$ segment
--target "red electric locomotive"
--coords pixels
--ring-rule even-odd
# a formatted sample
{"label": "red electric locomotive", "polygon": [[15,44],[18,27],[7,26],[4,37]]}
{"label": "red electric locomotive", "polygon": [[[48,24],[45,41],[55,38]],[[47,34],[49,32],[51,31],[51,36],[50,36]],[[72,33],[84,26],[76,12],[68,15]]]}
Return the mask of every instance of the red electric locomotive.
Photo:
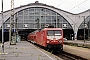
{"label": "red electric locomotive", "polygon": [[[60,28],[45,28],[35,33],[35,39],[32,40],[37,44],[49,49],[53,49],[51,48],[56,49],[59,48],[57,49],[63,50],[63,30]],[[32,35],[28,35],[28,37],[30,36]],[[30,40],[30,39],[29,38],[29,40]]]}

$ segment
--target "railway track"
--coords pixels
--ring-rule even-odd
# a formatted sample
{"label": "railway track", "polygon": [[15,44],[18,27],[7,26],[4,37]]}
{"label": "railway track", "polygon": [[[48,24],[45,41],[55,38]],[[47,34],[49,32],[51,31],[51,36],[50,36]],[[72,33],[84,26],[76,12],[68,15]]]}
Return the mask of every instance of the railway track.
{"label": "railway track", "polygon": [[63,59],[64,60],[88,60],[79,56],[74,55],[63,51],[59,53],[54,54],[57,56]]}

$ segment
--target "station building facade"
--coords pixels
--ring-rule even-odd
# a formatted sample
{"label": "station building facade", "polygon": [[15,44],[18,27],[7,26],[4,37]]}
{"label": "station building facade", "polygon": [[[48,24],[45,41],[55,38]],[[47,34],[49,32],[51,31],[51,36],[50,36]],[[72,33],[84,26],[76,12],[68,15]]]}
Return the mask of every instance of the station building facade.
{"label": "station building facade", "polygon": [[[31,32],[39,28],[40,29],[41,29],[45,27],[45,25],[49,24],[54,26],[56,28],[62,28],[64,32],[64,38],[69,39],[67,40],[72,39],[73,36],[74,38],[79,40],[83,40],[84,38],[87,39],[89,38],[90,34],[89,29],[90,31],[90,10],[89,10],[76,14],[71,13],[57,8],[56,7],[47,5],[42,3],[36,2],[35,3],[31,3],[26,5],[21,5],[21,6],[14,9],[14,16],[15,18],[13,20],[15,19],[16,28],[15,29],[19,29],[18,30],[19,34],[24,35],[22,34],[26,34],[26,35],[30,32]],[[5,11],[3,14],[4,26],[4,31],[6,35],[9,34],[10,24],[11,10],[7,10],[9,11]],[[0,27],[1,27],[0,29],[2,29],[2,15],[0,12]],[[13,30],[14,28],[12,26]],[[28,33],[27,32],[28,30]]]}

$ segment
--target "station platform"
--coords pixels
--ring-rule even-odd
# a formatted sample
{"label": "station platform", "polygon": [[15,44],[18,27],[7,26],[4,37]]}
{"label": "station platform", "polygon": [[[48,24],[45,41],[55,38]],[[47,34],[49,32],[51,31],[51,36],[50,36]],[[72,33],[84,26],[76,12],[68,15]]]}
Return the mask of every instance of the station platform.
{"label": "station platform", "polygon": [[88,48],[86,48],[75,46],[66,45],[67,44],[75,44],[80,45],[80,44],[84,46],[89,46],[90,48],[90,41],[86,41],[86,42],[78,40],[76,41],[69,40],[71,41],[64,41],[65,45],[64,45],[64,51],[70,53],[84,58],[88,60],[90,60],[90,49]]}
{"label": "station platform", "polygon": [[85,40],[86,41],[82,40],[64,40],[64,44],[69,45],[71,45],[81,47],[90,48],[90,39],[89,41]]}
{"label": "station platform", "polygon": [[22,41],[20,42],[15,45],[10,45],[9,42],[7,42],[3,45],[5,46],[4,49],[5,54],[1,54],[2,49],[0,46],[0,60],[62,60],[62,59],[46,51],[42,49],[40,49],[34,45],[26,41]]}

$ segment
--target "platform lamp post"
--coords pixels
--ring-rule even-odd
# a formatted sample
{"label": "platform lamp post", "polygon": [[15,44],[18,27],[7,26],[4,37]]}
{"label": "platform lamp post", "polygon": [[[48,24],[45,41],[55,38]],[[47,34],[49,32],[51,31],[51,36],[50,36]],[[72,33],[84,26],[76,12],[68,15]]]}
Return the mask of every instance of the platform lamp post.
{"label": "platform lamp post", "polygon": [[88,41],[89,39],[89,22],[87,23],[88,29]]}
{"label": "platform lamp post", "polygon": [[83,16],[84,20],[84,44],[85,42],[85,16]]}
{"label": "platform lamp post", "polygon": [[2,12],[1,10],[2,14],[2,53],[4,53],[4,32],[3,34],[4,30],[3,32],[4,29],[3,25],[4,21],[3,16],[3,0],[2,1]]}
{"label": "platform lamp post", "polygon": [[75,33],[76,35],[75,30],[75,22],[73,25],[74,30],[73,39],[76,40]]}
{"label": "platform lamp post", "polygon": [[90,19],[87,25],[88,25],[88,41],[89,39],[89,32],[90,34],[89,29]]}

